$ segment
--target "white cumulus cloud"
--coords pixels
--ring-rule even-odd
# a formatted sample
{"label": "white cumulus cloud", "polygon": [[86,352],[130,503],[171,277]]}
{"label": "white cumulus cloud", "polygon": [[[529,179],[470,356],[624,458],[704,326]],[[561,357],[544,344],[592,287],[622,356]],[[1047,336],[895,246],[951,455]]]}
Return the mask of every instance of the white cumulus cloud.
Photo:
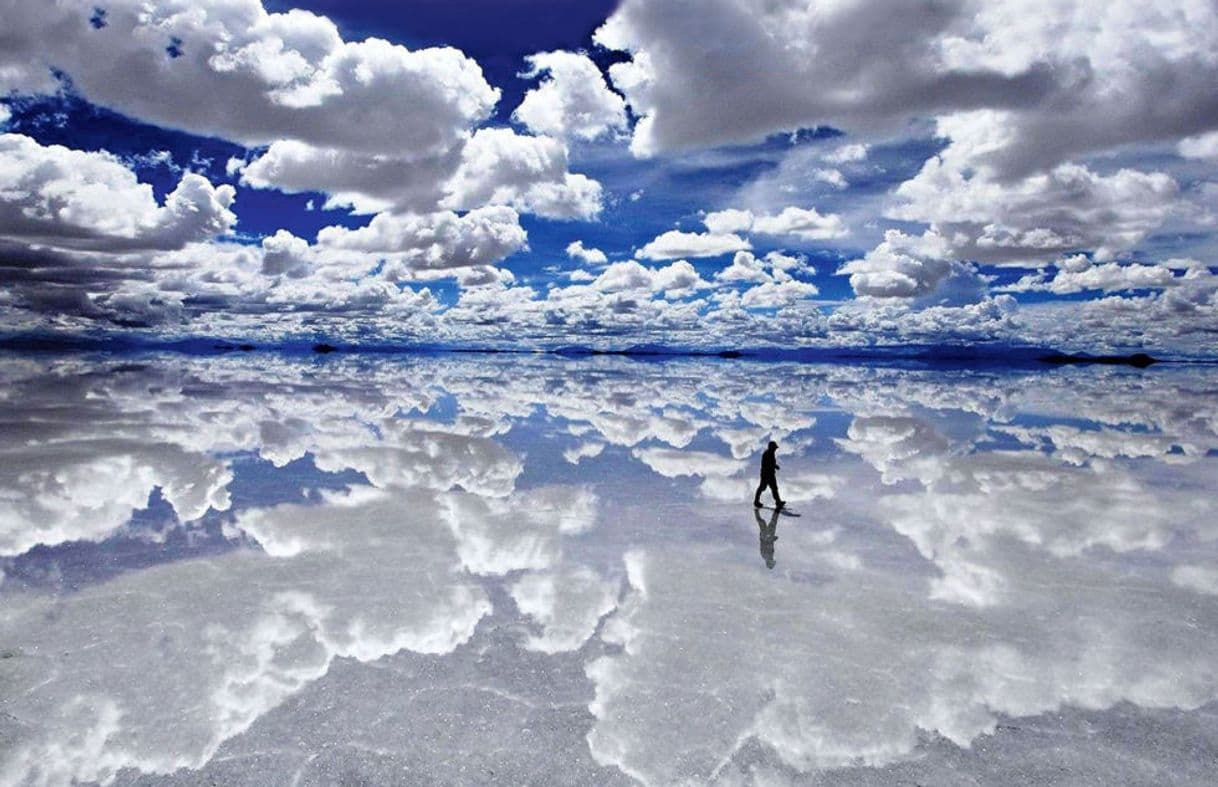
{"label": "white cumulus cloud", "polygon": [[842,238],[848,233],[839,215],[831,214],[823,215],[814,208],[806,209],[788,205],[776,214],[755,214],[749,210],[729,209],[708,213],[704,218],[705,225],[713,233],[750,232],[763,235],[790,237],[806,241],[821,241]]}
{"label": "white cumulus cloud", "polygon": [[229,231],[237,219],[230,209],[236,191],[229,185],[213,186],[205,177],[191,173],[185,174],[162,204],[158,204],[150,185],[138,182],[136,175],[113,155],[73,150],[57,145],[43,145],[22,134],[4,134],[0,136],[0,237],[27,243],[70,249],[109,251],[140,249],[173,249]]}
{"label": "white cumulus cloud", "polygon": [[599,265],[607,263],[608,259],[604,252],[599,249],[590,247],[585,247],[582,240],[575,240],[567,246],[565,250],[568,257],[590,265]]}
{"label": "white cumulus cloud", "polygon": [[733,233],[718,234],[713,232],[707,233],[686,232],[678,230],[670,230],[658,236],[639,250],[638,256],[645,259],[660,260],[688,257],[713,257],[751,248],[751,244],[743,238]]}
{"label": "white cumulus cloud", "polygon": [[532,54],[525,59],[530,68],[522,76],[527,79],[542,78],[540,85],[529,91],[513,115],[514,119],[535,133],[570,139],[592,140],[604,134],[622,132],[628,127],[624,100],[610,89],[599,69],[585,54],[561,51]]}

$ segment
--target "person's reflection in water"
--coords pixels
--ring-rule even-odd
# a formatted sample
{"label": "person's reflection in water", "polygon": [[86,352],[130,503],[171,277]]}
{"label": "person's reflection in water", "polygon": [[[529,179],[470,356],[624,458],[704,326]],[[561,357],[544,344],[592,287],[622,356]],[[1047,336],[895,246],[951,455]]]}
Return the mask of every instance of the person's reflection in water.
{"label": "person's reflection in water", "polygon": [[774,543],[777,539],[776,528],[780,512],[775,508],[768,523],[764,521],[759,511],[755,509],[754,514],[759,530],[759,543],[760,553],[768,569],[772,569],[775,565],[774,550]]}

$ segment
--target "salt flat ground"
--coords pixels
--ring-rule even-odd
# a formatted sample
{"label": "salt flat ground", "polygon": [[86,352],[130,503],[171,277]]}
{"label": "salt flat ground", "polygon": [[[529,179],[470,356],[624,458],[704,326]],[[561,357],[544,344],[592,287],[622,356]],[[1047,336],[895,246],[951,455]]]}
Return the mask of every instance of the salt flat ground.
{"label": "salt flat ground", "polygon": [[[1218,777],[1218,370],[1197,367],[960,370],[688,360],[511,356],[293,357],[259,353],[219,356],[0,356],[0,784],[633,784],[1214,784]],[[801,518],[775,517],[750,505],[762,448],[778,440],[781,491]]]}

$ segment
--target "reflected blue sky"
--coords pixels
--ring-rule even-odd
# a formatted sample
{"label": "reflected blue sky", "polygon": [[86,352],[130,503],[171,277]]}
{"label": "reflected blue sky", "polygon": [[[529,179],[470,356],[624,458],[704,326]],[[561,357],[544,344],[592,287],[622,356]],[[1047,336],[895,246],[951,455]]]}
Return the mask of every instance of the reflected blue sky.
{"label": "reflected blue sky", "polygon": [[[237,783],[367,781],[618,783],[886,783],[953,778],[1008,782],[1056,768],[1104,782],[1119,751],[1124,782],[1212,781],[1218,670],[1218,522],[1213,505],[1218,449],[1218,370],[1199,366],[987,371],[726,361],[459,355],[307,358],[257,354],[211,358],[174,355],[0,357],[0,782]],[[799,518],[758,516],[750,504],[761,451],[770,438],[781,443],[779,485]]]}

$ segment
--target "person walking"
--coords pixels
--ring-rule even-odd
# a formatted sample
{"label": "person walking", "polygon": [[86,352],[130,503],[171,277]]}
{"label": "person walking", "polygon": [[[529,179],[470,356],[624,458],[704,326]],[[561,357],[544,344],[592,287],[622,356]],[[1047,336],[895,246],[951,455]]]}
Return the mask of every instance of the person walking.
{"label": "person walking", "polygon": [[763,490],[768,487],[774,499],[776,509],[782,508],[785,504],[781,498],[777,487],[776,472],[780,467],[776,461],[776,452],[778,445],[775,441],[770,441],[766,450],[763,454],[761,462],[760,482],[755,493],[754,506],[758,508],[762,507],[760,496]]}

